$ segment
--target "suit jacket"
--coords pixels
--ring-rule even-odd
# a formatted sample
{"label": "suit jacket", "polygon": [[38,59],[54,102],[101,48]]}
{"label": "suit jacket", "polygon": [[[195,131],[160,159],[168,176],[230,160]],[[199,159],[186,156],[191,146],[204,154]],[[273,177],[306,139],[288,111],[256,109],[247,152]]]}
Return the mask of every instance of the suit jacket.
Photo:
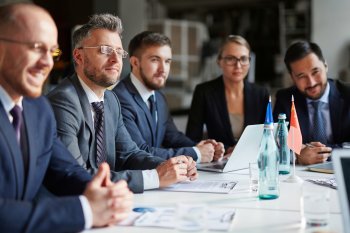
{"label": "suit jacket", "polygon": [[197,144],[194,142],[177,129],[170,114],[166,100],[163,94],[159,91],[155,91],[156,104],[157,108],[157,126],[155,124],[149,109],[134,85],[132,84],[130,76],[120,81],[117,86],[113,90],[120,100],[124,122],[124,123],[132,138],[140,148],[154,155],[167,159],[179,155],[188,155],[197,160],[197,156],[196,153],[192,147]]}
{"label": "suit jacket", "polygon": [[[76,75],[74,75],[64,80],[58,87],[48,94],[49,99],[52,105],[57,121],[57,128],[58,136],[67,147],[77,161],[92,174],[96,173],[98,169],[96,162],[96,146],[94,129],[90,103]],[[132,140],[124,125],[118,99],[114,93],[107,90],[104,95],[105,134],[107,162],[111,169],[111,180],[116,181],[122,179],[126,180],[131,190],[138,193],[143,192],[143,179],[141,170],[152,169],[156,168],[164,160],[153,156],[139,149]]]}
{"label": "suit jacket", "polygon": [[17,141],[14,129],[10,122],[1,102],[0,103],[0,211],[1,224],[0,225],[0,232],[77,232],[83,230],[84,226],[84,217],[81,205],[78,196],[73,196],[62,198],[54,197],[43,200],[34,201],[34,197],[38,194],[38,190],[44,182],[47,188],[56,195],[75,195],[82,194],[87,183],[91,180],[91,176],[80,166],[76,162],[64,146],[58,139],[56,133],[56,123],[50,105],[44,97],[35,99],[23,98],[23,110],[24,122],[26,130],[28,162],[28,170],[24,170],[24,163],[22,153]]}
{"label": "suit jacket", "polygon": [[[225,94],[225,89],[223,77],[221,76],[213,80],[197,85],[195,89],[193,97],[186,131],[186,135],[197,142],[203,139],[203,126],[206,125],[208,137],[221,142],[227,147],[235,145],[237,143],[233,136]],[[269,98],[268,91],[264,88],[260,87],[245,80],[244,83],[244,127],[253,124],[260,124],[264,123],[266,108]]]}
{"label": "suit jacket", "polygon": [[[350,85],[342,82],[329,79],[328,82],[330,86],[329,101],[330,116],[333,139],[332,145],[339,144],[350,141]],[[276,101],[274,109],[274,119],[277,119],[279,113],[285,113],[287,117],[286,121],[290,121],[291,100],[291,96],[294,95],[294,101],[299,123],[303,139],[303,143],[308,143],[313,139],[310,130],[309,116],[308,112],[307,101],[303,94],[294,86],[278,91],[276,95]]]}

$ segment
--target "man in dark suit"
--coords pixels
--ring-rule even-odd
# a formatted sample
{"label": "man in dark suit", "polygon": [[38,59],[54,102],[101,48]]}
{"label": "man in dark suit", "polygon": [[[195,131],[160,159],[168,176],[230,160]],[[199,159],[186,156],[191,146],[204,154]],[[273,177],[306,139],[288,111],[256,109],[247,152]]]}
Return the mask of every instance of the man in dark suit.
{"label": "man in dark suit", "polygon": [[350,141],[350,99],[348,94],[350,91],[349,85],[344,83],[327,78],[327,72],[328,68],[320,48],[317,44],[309,42],[302,41],[295,43],[288,48],[284,60],[291,77],[294,83],[294,86],[278,91],[276,95],[276,102],[274,110],[274,117],[276,121],[279,113],[286,113],[288,121],[290,116],[291,102],[292,94],[294,97],[295,105],[302,134],[305,145],[296,160],[301,164],[311,164],[325,162],[331,153],[331,147],[336,147],[340,145],[344,142]]}
{"label": "man in dark suit", "polygon": [[[153,156],[137,147],[131,138],[124,125],[118,99],[114,93],[106,89],[118,81],[122,67],[122,59],[128,54],[123,50],[121,40],[122,24],[118,17],[108,14],[99,14],[91,17],[89,22],[74,32],[73,37],[73,55],[76,73],[66,79],[48,95],[56,117],[57,123],[58,136],[67,147],[79,164],[93,174],[96,172],[101,161],[105,161],[111,166],[112,181],[123,179],[127,180],[130,189],[134,192],[140,193],[147,189],[164,187],[174,183],[188,179],[195,179],[197,174],[193,159],[183,156],[179,156],[166,161],[161,158]],[[102,110],[96,109],[99,103]]]}
{"label": "man in dark suit", "polygon": [[[188,155],[198,162],[209,162],[213,160],[217,160],[222,157],[224,150],[222,143],[218,143],[213,140],[204,140],[197,144],[177,129],[170,114],[165,97],[158,89],[164,87],[169,74],[172,55],[171,50],[171,46],[169,38],[164,35],[154,32],[146,31],[136,35],[129,43],[130,62],[132,70],[128,77],[120,81],[113,90],[119,98],[121,104],[124,123],[132,138],[140,148],[149,152],[155,156],[161,157],[167,159],[179,155]],[[152,97],[152,102],[149,101]]]}
{"label": "man in dark suit", "polygon": [[[91,176],[80,166],[57,138],[55,120],[50,106],[46,99],[40,96],[43,84],[53,66],[53,57],[57,57],[60,53],[57,43],[57,28],[52,18],[44,9],[32,4],[19,3],[0,7],[0,138],[0,232],[77,232],[95,226],[102,226],[115,223],[126,218],[132,207],[132,193],[128,190],[126,182],[112,183],[109,179],[109,168],[107,164],[102,164],[96,177],[91,180]],[[42,199],[35,199],[42,185],[57,195],[67,197],[53,197]]]}

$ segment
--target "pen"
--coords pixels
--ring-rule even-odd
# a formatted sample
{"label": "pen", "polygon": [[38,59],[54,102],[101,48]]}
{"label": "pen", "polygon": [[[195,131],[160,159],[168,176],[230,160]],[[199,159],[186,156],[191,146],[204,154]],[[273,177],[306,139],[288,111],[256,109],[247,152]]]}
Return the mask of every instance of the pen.
{"label": "pen", "polygon": [[309,143],[306,143],[305,145],[310,148],[314,148],[315,146]]}

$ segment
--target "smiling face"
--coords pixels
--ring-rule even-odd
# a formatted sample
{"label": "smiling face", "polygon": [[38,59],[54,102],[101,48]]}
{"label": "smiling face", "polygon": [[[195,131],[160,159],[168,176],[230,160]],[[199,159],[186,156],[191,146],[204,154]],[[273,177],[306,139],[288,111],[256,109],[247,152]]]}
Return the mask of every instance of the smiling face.
{"label": "smiling face", "polygon": [[236,58],[240,59],[245,58],[249,58],[249,56],[250,52],[248,48],[244,46],[234,42],[229,42],[224,46],[219,61],[218,59],[218,64],[221,69],[222,69],[224,79],[225,79],[232,82],[241,82],[246,76],[249,70],[250,64],[244,65],[242,65],[240,61],[238,61],[233,64],[228,64],[227,60],[229,59]]}
{"label": "smiling face", "polygon": [[299,90],[301,92],[308,98],[316,100],[320,98],[323,94],[326,88],[327,82],[327,65],[318,58],[313,52],[303,58],[291,63],[290,65],[291,71],[291,76],[295,84]]}
{"label": "smiling face", "polygon": [[[25,96],[35,98],[41,95],[43,85],[53,66],[53,59],[49,50],[57,47],[57,29],[53,20],[50,15],[40,8],[32,6],[24,6],[16,10],[16,22],[9,25],[2,26],[1,31],[2,38],[13,39],[22,43],[13,43],[0,40],[0,84],[8,93],[13,100],[17,102],[21,96]],[[34,49],[31,45],[35,43],[42,43],[41,49]]]}
{"label": "smiling face", "polygon": [[166,81],[168,77],[170,69],[172,54],[171,49],[168,45],[160,46],[150,46],[142,50],[139,56],[133,56],[129,59],[132,66],[132,71],[135,76],[150,90],[157,90],[165,86]]}
{"label": "smiling face", "polygon": [[[73,54],[74,58],[77,65],[76,70],[79,76],[86,81],[86,84],[90,86],[91,89],[101,88],[103,89],[112,85],[116,83],[120,76],[122,68],[122,58],[115,52],[109,55],[101,53],[100,46],[95,48],[75,48]],[[123,49],[121,40],[119,34],[116,32],[110,31],[106,29],[96,29],[91,31],[88,37],[84,39],[81,43],[81,47],[92,47],[104,45],[108,45],[117,50],[121,50]]]}

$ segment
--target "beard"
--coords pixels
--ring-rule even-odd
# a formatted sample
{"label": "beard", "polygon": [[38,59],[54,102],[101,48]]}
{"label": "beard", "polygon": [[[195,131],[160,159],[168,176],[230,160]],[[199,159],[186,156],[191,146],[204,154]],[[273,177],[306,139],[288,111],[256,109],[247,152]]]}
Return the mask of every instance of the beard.
{"label": "beard", "polygon": [[[321,83],[319,83],[311,87],[305,89],[303,93],[306,97],[312,100],[316,100],[320,99],[323,95],[325,91],[327,85],[327,81],[325,84]],[[308,89],[314,88],[318,86],[320,86],[320,91],[316,96],[312,96],[308,94]]]}
{"label": "beard", "polygon": [[153,90],[158,90],[164,87],[165,85],[165,80],[164,82],[159,84],[154,82],[152,82],[152,78],[149,79],[145,74],[142,69],[141,67],[139,71],[139,72],[142,80],[144,84],[148,89]]}
{"label": "beard", "polygon": [[106,88],[111,86],[115,84],[119,79],[120,74],[115,76],[103,74],[98,74],[97,70],[95,69],[93,65],[91,65],[90,61],[87,56],[85,58],[86,63],[83,69],[84,75],[91,81],[97,85]]}

